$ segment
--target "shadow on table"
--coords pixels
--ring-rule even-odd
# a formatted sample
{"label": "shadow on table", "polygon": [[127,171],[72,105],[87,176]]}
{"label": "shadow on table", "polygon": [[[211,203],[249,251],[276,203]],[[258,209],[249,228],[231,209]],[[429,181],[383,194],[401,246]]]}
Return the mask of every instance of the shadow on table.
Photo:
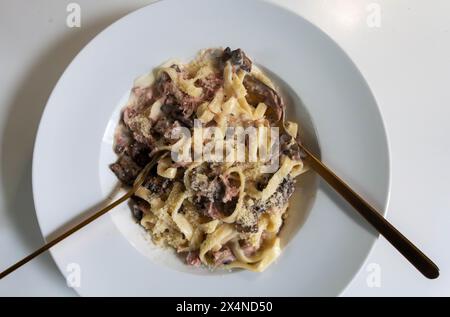
{"label": "shadow on table", "polygon": [[[6,105],[7,115],[5,127],[1,134],[2,138],[0,142],[1,147],[0,154],[1,181],[3,186],[8,218],[23,241],[22,242],[30,251],[36,249],[44,242],[37,221],[32,193],[31,176],[32,151],[39,122],[47,100],[58,79],[71,61],[82,48],[98,33],[114,21],[128,13],[127,9],[98,18],[96,22],[91,24],[85,23],[81,28],[69,30],[64,38],[58,39],[48,47],[46,51],[35,59],[26,76],[18,86],[10,104]],[[46,268],[51,274],[61,276],[49,254],[42,255],[46,264]],[[11,259],[11,264],[16,261],[20,259]]]}

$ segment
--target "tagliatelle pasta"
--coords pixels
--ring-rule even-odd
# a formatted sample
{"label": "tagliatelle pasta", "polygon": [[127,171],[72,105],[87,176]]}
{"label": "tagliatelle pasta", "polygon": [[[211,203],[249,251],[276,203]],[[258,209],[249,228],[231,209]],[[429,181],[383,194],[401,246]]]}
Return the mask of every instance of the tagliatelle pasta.
{"label": "tagliatelle pasta", "polygon": [[265,270],[281,254],[279,232],[285,219],[290,197],[294,191],[295,178],[306,170],[300,156],[300,151],[295,140],[298,136],[298,124],[287,121],[286,132],[279,135],[274,129],[279,126],[284,107],[283,101],[271,80],[239,49],[233,51],[228,49],[204,49],[193,61],[186,63],[176,60],[169,60],[150,74],[139,77],[136,81],[116,132],[114,148],[120,158],[110,167],[124,185],[130,187],[140,171],[150,160],[150,154],[157,150],[170,150],[170,154],[161,159],[131,200],[131,206],[134,217],[147,229],[155,244],[172,248],[186,256],[186,262],[191,265],[203,265],[211,267],[242,268],[257,272]]}

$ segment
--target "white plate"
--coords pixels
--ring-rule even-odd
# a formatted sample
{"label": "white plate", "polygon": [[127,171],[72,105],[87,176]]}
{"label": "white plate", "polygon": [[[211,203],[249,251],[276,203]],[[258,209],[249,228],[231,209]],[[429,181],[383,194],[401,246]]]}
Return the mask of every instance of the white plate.
{"label": "white plate", "polygon": [[[293,13],[262,1],[240,0],[192,0],[184,1],[166,0],[141,9],[123,18],[109,27],[86,46],[65,71],[50,97],[41,122],[36,142],[33,163],[33,190],[38,219],[43,235],[47,238],[94,210],[117,182],[107,167],[114,159],[111,147],[111,131],[116,123],[118,112],[134,78],[172,57],[191,59],[200,48],[227,46],[243,48],[255,61],[272,72],[286,91],[297,119],[302,125],[307,143],[314,148],[319,144],[323,160],[380,210],[386,210],[389,190],[389,158],[386,134],[377,105],[365,81],[353,63],[335,43],[317,28]],[[308,216],[300,231],[292,230],[281,258],[263,274],[241,271],[211,273],[199,270],[190,270],[166,253],[153,248],[145,240],[139,227],[132,223],[126,205],[116,209],[53,248],[51,252],[62,273],[74,280],[80,268],[80,287],[76,288],[80,295],[205,296],[267,296],[338,295],[362,266],[377,237],[364,221],[322,181],[316,190],[316,178],[311,173],[306,186],[297,191],[291,213],[298,217],[290,222],[292,227],[298,226]]]}

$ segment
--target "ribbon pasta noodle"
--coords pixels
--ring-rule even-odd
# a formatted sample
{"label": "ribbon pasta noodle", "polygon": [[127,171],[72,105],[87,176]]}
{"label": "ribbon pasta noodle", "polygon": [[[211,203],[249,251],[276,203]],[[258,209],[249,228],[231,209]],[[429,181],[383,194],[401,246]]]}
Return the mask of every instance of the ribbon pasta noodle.
{"label": "ribbon pasta noodle", "polygon": [[[124,186],[131,186],[138,173],[150,159],[150,153],[163,150],[174,151],[182,147],[183,154],[195,154],[193,159],[179,161],[168,154],[160,160],[130,201],[132,214],[151,236],[154,243],[162,247],[168,247],[185,256],[187,264],[214,268],[241,269],[262,272],[278,258],[281,252],[279,234],[286,217],[290,197],[293,193],[296,178],[307,170],[302,161],[296,142],[300,128],[296,122],[287,121],[284,134],[280,138],[280,150],[276,152],[269,151],[275,143],[269,140],[273,134],[271,129],[279,126],[284,106],[282,99],[271,80],[253,64],[243,50],[219,49],[204,49],[193,61],[186,63],[176,60],[170,60],[151,73],[140,77],[136,80],[115,135],[114,149],[118,156],[118,161],[110,166]],[[210,160],[205,153],[205,149],[217,152],[224,151],[223,161]],[[174,139],[174,131],[178,128],[185,128],[192,132],[190,137],[183,135],[178,139]],[[279,165],[273,172],[267,172],[262,168],[275,158]],[[228,139],[228,132],[230,128],[242,131]],[[269,152],[266,159],[262,159],[262,145]],[[211,132],[206,128],[215,128],[221,133]],[[244,152],[237,155],[241,146]]]}

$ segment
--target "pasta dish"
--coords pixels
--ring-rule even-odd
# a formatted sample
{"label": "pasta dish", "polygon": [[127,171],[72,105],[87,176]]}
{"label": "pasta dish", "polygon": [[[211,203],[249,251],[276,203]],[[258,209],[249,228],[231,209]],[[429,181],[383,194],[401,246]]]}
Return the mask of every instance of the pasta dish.
{"label": "pasta dish", "polygon": [[281,253],[279,231],[288,214],[289,199],[294,192],[296,177],[305,171],[298,143],[298,124],[284,120],[285,105],[273,82],[261,71],[241,49],[214,48],[201,51],[190,63],[184,63],[178,60],[170,60],[150,73],[136,79],[115,133],[114,150],[119,158],[110,167],[124,186],[131,186],[141,170],[149,163],[156,152],[166,151],[166,155],[162,157],[130,200],[132,215],[147,231],[157,246],[173,248],[190,265],[207,267],[242,268],[257,272],[265,270]]}

